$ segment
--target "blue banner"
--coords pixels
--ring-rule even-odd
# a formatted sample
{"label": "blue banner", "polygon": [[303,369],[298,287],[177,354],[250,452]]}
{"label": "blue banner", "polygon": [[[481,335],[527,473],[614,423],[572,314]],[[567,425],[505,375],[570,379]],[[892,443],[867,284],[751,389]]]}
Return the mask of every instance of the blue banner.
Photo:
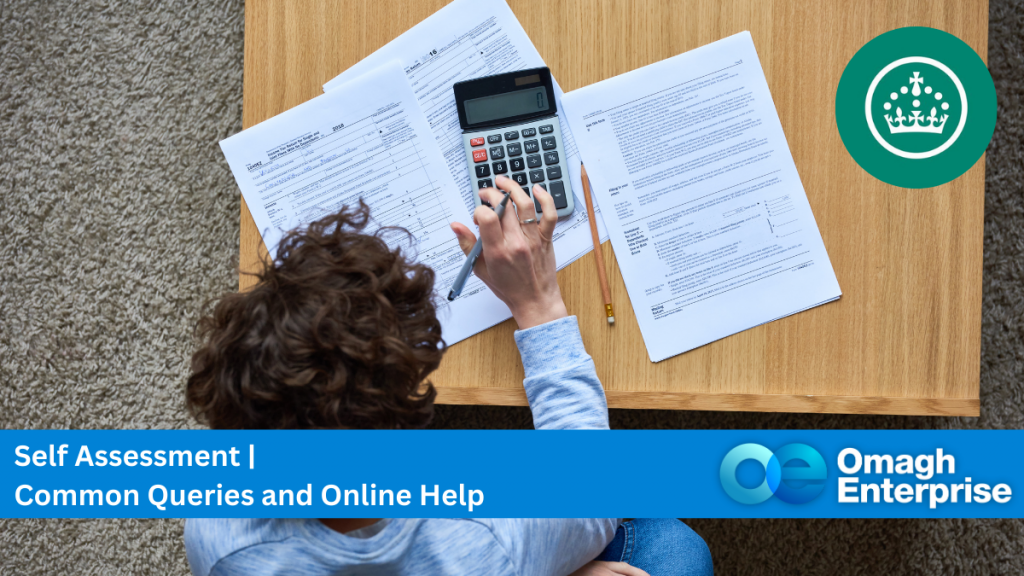
{"label": "blue banner", "polygon": [[1021,518],[1024,510],[1015,493],[1024,483],[1024,464],[1009,452],[1024,442],[1024,431],[760,431],[738,430],[643,431],[0,431],[3,459],[0,487],[0,518],[323,517],[672,517],[695,518]]}

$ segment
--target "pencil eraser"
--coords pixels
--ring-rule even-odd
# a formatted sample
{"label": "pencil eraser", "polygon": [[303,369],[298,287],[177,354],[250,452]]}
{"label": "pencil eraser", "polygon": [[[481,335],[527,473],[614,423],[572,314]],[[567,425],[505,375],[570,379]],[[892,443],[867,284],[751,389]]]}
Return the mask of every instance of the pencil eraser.
{"label": "pencil eraser", "polygon": [[614,325],[615,321],[615,319],[613,316],[607,318],[607,321],[609,325]]}

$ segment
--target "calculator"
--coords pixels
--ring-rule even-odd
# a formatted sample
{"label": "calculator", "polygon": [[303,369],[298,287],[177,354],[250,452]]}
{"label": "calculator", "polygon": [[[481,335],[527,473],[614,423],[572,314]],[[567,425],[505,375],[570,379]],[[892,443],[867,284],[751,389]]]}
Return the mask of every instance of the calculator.
{"label": "calculator", "polygon": [[[481,206],[480,189],[494,186],[494,177],[501,175],[508,176],[521,185],[529,196],[535,183],[544,187],[552,196],[558,217],[568,216],[574,209],[574,200],[559,123],[552,79],[548,68],[544,67],[484,77],[455,83],[453,87],[476,206]],[[539,203],[534,199],[537,212],[541,211]]]}

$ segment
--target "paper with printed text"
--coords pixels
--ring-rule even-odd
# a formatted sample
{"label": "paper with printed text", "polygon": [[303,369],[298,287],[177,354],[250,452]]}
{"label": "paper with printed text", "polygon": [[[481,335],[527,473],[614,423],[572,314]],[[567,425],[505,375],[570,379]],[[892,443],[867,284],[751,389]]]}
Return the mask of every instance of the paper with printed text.
{"label": "paper with printed text", "polygon": [[[273,255],[284,233],[348,206],[358,205],[360,198],[369,205],[374,226],[400,226],[410,231],[412,245],[405,235],[387,235],[389,243],[408,251],[435,271],[437,294],[447,294],[465,259],[450,225],[454,222],[473,225],[423,113],[401,67],[395,62],[384,63],[320,96],[222,141],[220,145],[267,247]],[[450,303],[438,296],[439,316],[445,341],[450,345],[511,317],[509,309],[485,286]]]}
{"label": "paper with printed text", "polygon": [[568,119],[604,213],[613,246],[651,360],[656,362],[730,335],[839,298],[841,292],[785,138],[750,34],[746,32],[567,94],[564,99]]}

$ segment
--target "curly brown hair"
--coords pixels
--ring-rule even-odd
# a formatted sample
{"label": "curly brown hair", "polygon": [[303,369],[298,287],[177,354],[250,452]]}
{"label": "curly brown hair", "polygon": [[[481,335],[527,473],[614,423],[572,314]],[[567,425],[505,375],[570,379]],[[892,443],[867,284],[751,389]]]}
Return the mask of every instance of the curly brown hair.
{"label": "curly brown hair", "polygon": [[369,208],[361,201],[358,209],[347,208],[287,234],[280,242],[277,258],[257,272],[258,284],[248,292],[227,294],[199,321],[196,332],[201,345],[192,358],[192,373],[187,382],[186,400],[191,415],[217,429],[360,428],[391,429],[425,427],[431,421],[436,391],[426,377],[438,367],[445,349],[434,302],[434,271],[389,247],[383,238],[395,232],[410,234],[399,228],[381,228],[371,234],[364,232],[370,220]]}

